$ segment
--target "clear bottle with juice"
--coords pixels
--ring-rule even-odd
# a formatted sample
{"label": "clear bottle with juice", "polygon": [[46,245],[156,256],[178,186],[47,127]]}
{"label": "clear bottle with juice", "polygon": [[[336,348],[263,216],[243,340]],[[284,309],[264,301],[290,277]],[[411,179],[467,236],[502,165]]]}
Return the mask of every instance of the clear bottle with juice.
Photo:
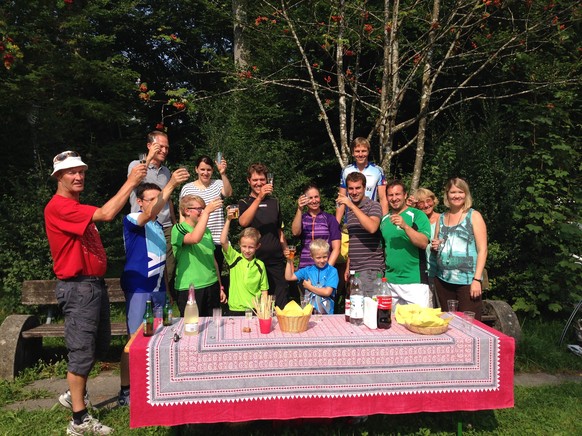
{"label": "clear bottle with juice", "polygon": [[355,272],[354,279],[351,284],[350,293],[350,323],[356,325],[360,325],[363,323],[364,313],[364,293],[362,289],[362,284],[359,278],[359,273]]}
{"label": "clear bottle with juice", "polygon": [[199,312],[197,304],[195,298],[195,288],[193,284],[190,284],[188,294],[188,298],[185,309],[184,314],[184,334],[188,336],[193,336],[199,334]]}

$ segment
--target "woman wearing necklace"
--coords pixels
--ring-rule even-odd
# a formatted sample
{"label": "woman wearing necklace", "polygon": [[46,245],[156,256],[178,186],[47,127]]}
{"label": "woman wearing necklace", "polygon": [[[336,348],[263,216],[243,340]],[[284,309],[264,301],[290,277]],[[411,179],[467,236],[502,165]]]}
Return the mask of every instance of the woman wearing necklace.
{"label": "woman wearing necklace", "polygon": [[[195,166],[195,170],[198,176],[196,180],[183,186],[180,195],[180,200],[187,195],[196,195],[203,199],[207,205],[213,200],[222,198],[223,199],[232,195],[232,188],[229,180],[226,174],[227,162],[223,157],[220,162],[214,162],[209,156],[203,155],[197,159]],[[220,272],[222,272],[224,257],[220,243],[220,236],[224,223],[224,214],[221,208],[215,210],[210,214],[207,225],[208,229],[210,230],[215,247],[214,256],[218,264]],[[220,175],[220,179],[212,179],[213,167],[215,163]]]}
{"label": "woman wearing necklace", "polygon": [[450,209],[439,217],[438,235],[431,241],[432,249],[437,252],[437,260],[435,286],[438,299],[441,307],[447,307],[447,300],[452,299],[459,301],[458,311],[475,311],[475,318],[480,320],[482,311],[482,278],[487,256],[487,240],[486,225],[481,214],[472,208],[472,199],[467,182],[459,178],[453,178],[447,182],[444,192],[444,204]]}
{"label": "woman wearing necklace", "polygon": [[[415,199],[415,206],[411,206],[423,211],[429,219],[431,228],[431,241],[436,237],[435,233],[438,226],[438,222],[441,214],[436,212],[435,207],[439,204],[439,200],[431,190],[421,187],[415,191],[414,196],[407,197]],[[439,307],[435,304],[439,301],[434,301],[436,297],[434,289],[434,279],[436,272],[436,252],[432,250],[431,244],[429,244],[426,249],[427,269],[429,284],[431,292],[431,302],[433,303],[433,307]]]}

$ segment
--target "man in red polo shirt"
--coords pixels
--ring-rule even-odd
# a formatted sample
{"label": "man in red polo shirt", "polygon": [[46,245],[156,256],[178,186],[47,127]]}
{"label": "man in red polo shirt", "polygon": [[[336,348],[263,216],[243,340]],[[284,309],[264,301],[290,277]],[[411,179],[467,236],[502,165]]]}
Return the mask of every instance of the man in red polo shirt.
{"label": "man in red polo shirt", "polygon": [[113,430],[89,415],[87,409],[86,381],[97,356],[106,351],[109,345],[111,334],[110,326],[109,299],[103,278],[107,265],[106,255],[95,222],[112,221],[126,203],[132,190],[137,187],[146,174],[145,163],[135,166],[120,190],[102,208],[80,204],[80,195],[84,188],[85,172],[88,167],[75,151],[65,151],[54,157],[52,175],[57,181],[57,191],[45,208],[45,225],[54,265],[53,269],[58,279],[56,297],[65,319],[65,340],[68,351],[68,368],[67,379],[69,390],[59,397],[59,402],[73,411],[73,419],[68,425],[67,434],[77,435],[86,434],[110,434]]}

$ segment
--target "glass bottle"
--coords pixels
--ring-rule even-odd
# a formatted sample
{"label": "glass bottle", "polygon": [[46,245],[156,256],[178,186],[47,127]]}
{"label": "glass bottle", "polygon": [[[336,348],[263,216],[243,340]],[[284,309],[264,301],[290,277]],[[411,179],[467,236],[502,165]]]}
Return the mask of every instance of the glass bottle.
{"label": "glass bottle", "polygon": [[173,322],[173,310],[171,305],[167,294],[166,295],[165,304],[163,310],[163,325],[166,326],[171,326]]}
{"label": "glass bottle", "polygon": [[351,324],[357,325],[361,325],[363,323],[364,313],[364,295],[361,282],[359,278],[359,273],[355,273],[354,279],[351,285],[350,294],[350,320]]}
{"label": "glass bottle", "polygon": [[153,335],[154,331],[154,316],[152,308],[152,304],[151,300],[147,300],[146,304],[146,308],[143,319],[143,335],[148,337]]}
{"label": "glass bottle", "polygon": [[199,334],[199,311],[196,303],[195,296],[195,289],[193,284],[190,284],[188,298],[184,313],[184,335],[191,336]]}

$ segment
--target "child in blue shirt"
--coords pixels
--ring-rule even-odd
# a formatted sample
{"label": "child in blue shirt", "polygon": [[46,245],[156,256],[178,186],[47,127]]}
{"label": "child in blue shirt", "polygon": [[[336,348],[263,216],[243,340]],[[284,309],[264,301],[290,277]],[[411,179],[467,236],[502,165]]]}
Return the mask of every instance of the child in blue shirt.
{"label": "child in blue shirt", "polygon": [[322,239],[315,239],[310,246],[310,253],[315,264],[298,270],[294,272],[294,268],[293,259],[289,257],[289,251],[286,247],[284,251],[287,261],[285,275],[285,279],[289,281],[303,281],[303,286],[305,290],[304,300],[309,302],[314,308],[315,313],[324,314],[334,314],[334,299],[339,280],[339,276],[335,267],[331,266],[328,262],[330,247],[329,243]]}

